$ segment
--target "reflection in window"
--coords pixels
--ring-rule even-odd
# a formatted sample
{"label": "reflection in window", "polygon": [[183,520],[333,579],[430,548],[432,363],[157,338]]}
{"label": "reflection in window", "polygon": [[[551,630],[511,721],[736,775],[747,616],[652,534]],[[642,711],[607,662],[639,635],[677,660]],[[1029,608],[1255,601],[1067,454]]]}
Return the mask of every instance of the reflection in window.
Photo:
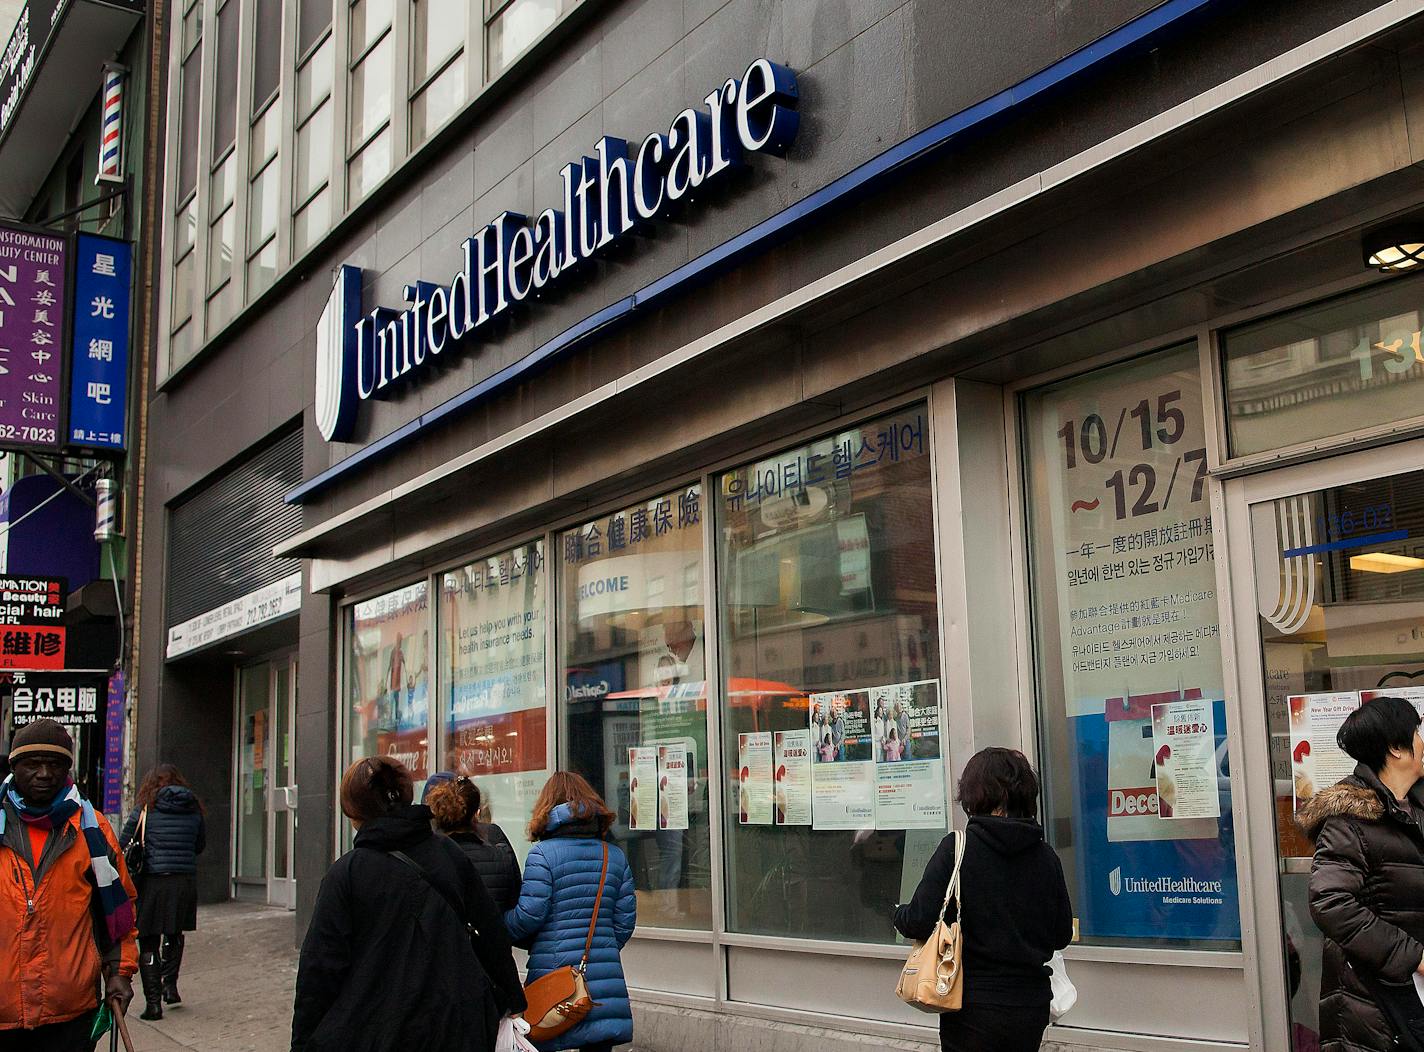
{"label": "reflection in window", "polygon": [[889,922],[892,906],[909,899],[947,826],[931,478],[925,410],[922,405],[824,438],[720,476],[716,517],[721,608],[724,768],[739,772],[735,804],[726,815],[728,926],[736,932],[882,943],[896,940]]}
{"label": "reflection in window", "polygon": [[1199,358],[1194,344],[1094,372],[1032,392],[1024,400],[1024,447],[1044,828],[1062,860],[1085,944],[1236,949],[1240,938],[1232,806],[1226,748],[1225,702]]}
{"label": "reflection in window", "polygon": [[707,691],[704,650],[701,486],[693,485],[570,529],[559,537],[558,557],[562,581],[559,603],[560,675],[564,693],[559,705],[568,768],[585,775],[617,814],[614,835],[632,863],[638,893],[640,926],[703,929],[711,927],[710,834],[708,815]]}
{"label": "reflection in window", "polygon": [[375,188],[390,170],[392,161],[391,150],[391,131],[389,127],[369,143],[350,162],[348,187],[350,199],[354,202],[362,198]]}
{"label": "reflection in window", "polygon": [[501,6],[492,2],[487,5],[500,10],[490,19],[488,27],[489,69],[491,77],[502,70],[546,31],[564,11],[572,7],[577,0],[514,0]]}
{"label": "reflection in window", "polygon": [[413,50],[412,81],[416,86],[422,84],[438,71],[447,59],[462,49],[466,34],[466,18],[469,6],[468,0],[413,0]]}
{"label": "reflection in window", "polygon": [[413,145],[422,142],[460,109],[464,102],[466,94],[464,61],[462,57],[452,62],[447,68],[416,96],[412,103],[411,134]]}
{"label": "reflection in window", "polygon": [[352,69],[350,83],[349,107],[350,117],[350,144],[353,148],[359,146],[389,118],[391,113],[391,92],[393,73],[394,37],[389,35]]}
{"label": "reflection in window", "polygon": [[300,253],[311,247],[330,226],[330,206],[331,194],[329,188],[323,190],[298,212],[294,225],[294,253]]}
{"label": "reflection in window", "polygon": [[445,754],[442,768],[474,778],[486,805],[483,820],[502,826],[522,864],[529,847],[526,830],[533,804],[548,777],[546,712],[544,543],[537,541],[443,574],[441,589],[439,648],[444,687]]}
{"label": "reflection in window", "polygon": [[1424,285],[1417,278],[1389,282],[1364,293],[1341,297],[1236,329],[1222,335],[1231,452],[1240,456],[1343,434],[1359,429],[1421,417],[1418,382],[1424,379],[1424,348],[1421,344]]}
{"label": "reflection in window", "polygon": [[391,755],[408,767],[417,782],[417,796],[428,773],[430,659],[428,585],[423,581],[354,605],[349,612],[346,672],[347,722],[345,766],[365,756]]}

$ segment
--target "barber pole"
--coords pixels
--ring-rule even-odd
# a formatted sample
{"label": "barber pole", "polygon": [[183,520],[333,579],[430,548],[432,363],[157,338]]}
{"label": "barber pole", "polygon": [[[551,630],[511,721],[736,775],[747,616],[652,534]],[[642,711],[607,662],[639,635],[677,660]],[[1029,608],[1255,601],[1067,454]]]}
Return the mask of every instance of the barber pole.
{"label": "barber pole", "polygon": [[123,78],[126,71],[125,67],[114,64],[106,64],[104,68],[100,156],[96,182],[122,183],[124,179],[121,168]]}

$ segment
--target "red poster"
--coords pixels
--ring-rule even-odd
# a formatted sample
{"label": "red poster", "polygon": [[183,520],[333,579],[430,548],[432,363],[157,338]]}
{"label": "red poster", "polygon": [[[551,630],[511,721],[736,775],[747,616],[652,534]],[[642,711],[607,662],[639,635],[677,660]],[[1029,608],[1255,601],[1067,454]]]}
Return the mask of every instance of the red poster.
{"label": "red poster", "polygon": [[63,670],[65,666],[66,629],[61,626],[6,626],[0,632],[0,670]]}

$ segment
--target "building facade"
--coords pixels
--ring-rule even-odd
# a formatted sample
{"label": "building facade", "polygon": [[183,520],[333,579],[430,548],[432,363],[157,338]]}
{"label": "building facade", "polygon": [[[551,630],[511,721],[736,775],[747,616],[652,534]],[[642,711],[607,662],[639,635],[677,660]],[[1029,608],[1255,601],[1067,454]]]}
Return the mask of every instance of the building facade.
{"label": "building facade", "polygon": [[345,765],[375,752],[475,777],[515,844],[548,771],[574,768],[604,793],[637,876],[640,929],[625,954],[641,1047],[714,1048],[784,1033],[809,1047],[934,1045],[933,1024],[893,998],[904,948],[888,922],[957,812],[952,787],[967,758],[987,744],[1022,748],[1043,774],[1042,818],[1073,891],[1079,934],[1066,954],[1081,1000],[1048,1036],[1061,1049],[1307,1049],[1316,1030],[1321,942],[1304,902],[1309,853],[1292,811],[1343,770],[1333,728],[1369,691],[1410,691],[1423,670],[1423,420],[1409,384],[1424,378],[1420,309],[1424,4],[1415,0],[1124,0],[1090,4],[666,2],[224,2],[172,13],[159,329],[144,510],[140,762],[184,754],[226,840],[203,878],[207,891],[291,905],[299,938],[323,871],[350,840],[334,791]]}

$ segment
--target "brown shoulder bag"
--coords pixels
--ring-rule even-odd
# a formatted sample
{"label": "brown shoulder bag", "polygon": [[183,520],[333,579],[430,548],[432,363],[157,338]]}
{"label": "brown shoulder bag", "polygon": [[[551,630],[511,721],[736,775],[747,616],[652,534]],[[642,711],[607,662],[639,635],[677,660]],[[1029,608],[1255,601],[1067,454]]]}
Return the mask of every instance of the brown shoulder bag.
{"label": "brown shoulder bag", "polygon": [[534,1042],[546,1041],[561,1035],[583,1020],[596,1005],[588,993],[585,976],[600,909],[609,862],[609,851],[606,842],[603,846],[602,869],[583,955],[579,965],[560,967],[524,986],[528,1006],[523,1016],[531,1028],[528,1039]]}

